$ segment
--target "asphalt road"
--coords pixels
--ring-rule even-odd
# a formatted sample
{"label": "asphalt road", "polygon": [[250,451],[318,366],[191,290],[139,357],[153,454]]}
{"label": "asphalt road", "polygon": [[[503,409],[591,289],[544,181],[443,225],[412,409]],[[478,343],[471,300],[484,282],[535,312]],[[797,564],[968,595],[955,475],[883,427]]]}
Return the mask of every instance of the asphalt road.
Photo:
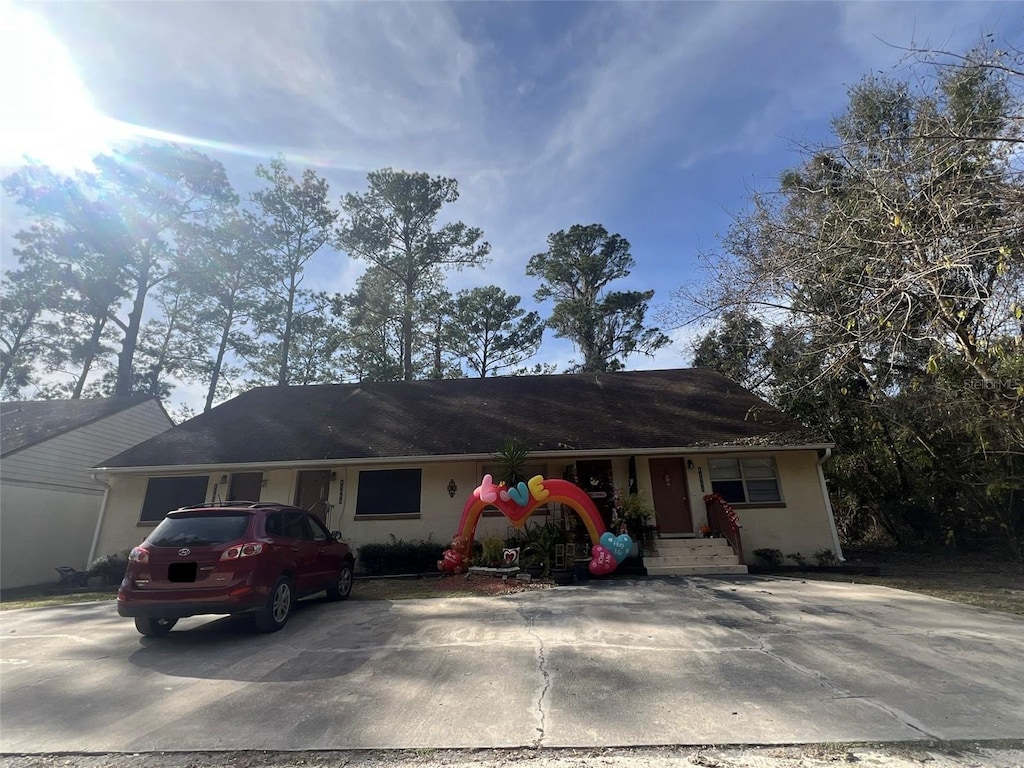
{"label": "asphalt road", "polygon": [[0,613],[0,753],[565,747],[1019,739],[1024,733],[1024,620],[882,587],[755,577],[617,580],[502,597],[300,604],[286,629],[274,635],[253,635],[247,624],[226,619],[184,619],[166,639],[145,639],[107,603]]}

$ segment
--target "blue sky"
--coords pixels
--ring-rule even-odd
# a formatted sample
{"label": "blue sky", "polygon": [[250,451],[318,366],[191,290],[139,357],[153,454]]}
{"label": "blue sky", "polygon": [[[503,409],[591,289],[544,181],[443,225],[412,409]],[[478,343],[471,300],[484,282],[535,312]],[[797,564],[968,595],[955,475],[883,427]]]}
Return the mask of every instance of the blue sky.
{"label": "blue sky", "polygon": [[[0,4],[0,12],[43,29],[64,51],[94,109],[120,122],[189,139],[224,163],[240,193],[252,189],[254,165],[282,152],[296,175],[309,165],[330,180],[334,197],[363,188],[366,171],[386,166],[456,177],[462,198],[447,214],[483,229],[493,253],[488,267],[451,276],[450,288],[497,283],[530,302],[536,283],[523,274],[528,257],[544,249],[548,233],[579,223],[599,222],[630,240],[637,267],[621,288],[656,289],[655,309],[681,284],[698,279],[696,253],[713,248],[753,189],[770,189],[781,170],[797,163],[796,145],[825,137],[829,119],[844,108],[847,87],[871,72],[890,72],[910,43],[962,51],[990,32],[1020,45],[1024,35],[1024,4],[1011,2],[421,3],[110,3],[77,2]],[[309,277],[319,289],[348,291],[362,267],[341,254],[323,253]],[[684,331],[680,343],[652,358],[631,358],[632,368],[669,367],[688,362]],[[10,265],[10,236],[19,223],[19,212],[6,200],[3,207],[2,263]],[[25,150],[45,157],[45,148],[12,146],[9,135],[0,150],[0,164],[7,166]],[[543,358],[564,364],[573,354],[569,346],[548,337]],[[0,69],[7,86],[25,73],[8,65]],[[38,99],[47,86],[37,83],[30,91]]]}

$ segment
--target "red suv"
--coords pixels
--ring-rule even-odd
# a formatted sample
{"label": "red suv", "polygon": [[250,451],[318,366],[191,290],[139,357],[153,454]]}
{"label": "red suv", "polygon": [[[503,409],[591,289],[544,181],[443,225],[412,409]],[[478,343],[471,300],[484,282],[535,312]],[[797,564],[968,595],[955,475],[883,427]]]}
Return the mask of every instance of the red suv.
{"label": "red suv", "polygon": [[118,615],[134,618],[137,630],[145,636],[165,636],[181,617],[204,614],[252,614],[257,631],[274,632],[286,625],[295,599],[326,591],[329,600],[344,600],[351,594],[354,559],[347,544],[341,541],[339,532],[331,532],[312,514],[291,506],[270,503],[232,502],[182,508],[169,513],[145,540],[131,551],[127,571],[118,593]]}

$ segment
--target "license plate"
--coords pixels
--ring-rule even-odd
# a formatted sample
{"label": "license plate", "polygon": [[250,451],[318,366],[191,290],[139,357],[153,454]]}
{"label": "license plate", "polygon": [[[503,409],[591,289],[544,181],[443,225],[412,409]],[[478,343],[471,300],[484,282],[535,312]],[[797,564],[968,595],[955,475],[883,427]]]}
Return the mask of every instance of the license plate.
{"label": "license plate", "polygon": [[197,562],[180,562],[170,564],[168,570],[168,579],[170,582],[183,583],[191,583],[196,581],[197,571]]}

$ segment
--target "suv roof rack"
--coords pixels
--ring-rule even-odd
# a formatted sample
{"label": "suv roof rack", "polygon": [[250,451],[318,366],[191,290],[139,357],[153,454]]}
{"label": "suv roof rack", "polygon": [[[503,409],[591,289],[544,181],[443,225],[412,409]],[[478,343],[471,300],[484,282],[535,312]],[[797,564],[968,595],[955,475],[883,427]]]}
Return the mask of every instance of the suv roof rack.
{"label": "suv roof rack", "polygon": [[175,509],[175,511],[209,508],[223,508],[227,507],[242,508],[261,508],[274,507],[300,509],[293,505],[277,502],[257,502],[246,500],[231,500],[227,501],[216,501],[183,506]]}

